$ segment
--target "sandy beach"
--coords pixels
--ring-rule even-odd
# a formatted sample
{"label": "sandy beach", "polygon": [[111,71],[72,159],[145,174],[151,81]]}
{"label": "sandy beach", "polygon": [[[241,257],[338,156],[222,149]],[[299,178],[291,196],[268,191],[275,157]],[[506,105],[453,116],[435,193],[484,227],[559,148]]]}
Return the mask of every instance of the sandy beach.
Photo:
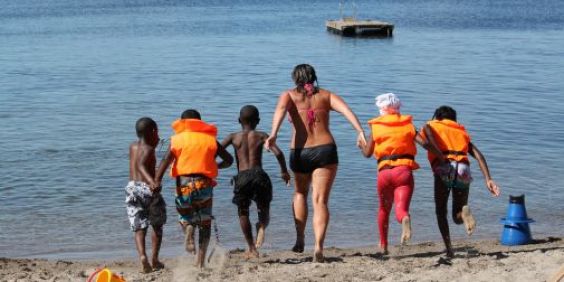
{"label": "sandy beach", "polygon": [[389,255],[383,256],[375,246],[348,249],[330,248],[326,250],[327,263],[311,263],[311,253],[295,254],[289,251],[264,252],[259,259],[245,260],[241,249],[228,251],[216,246],[207,268],[201,271],[193,267],[193,257],[188,255],[180,257],[163,259],[166,269],[148,274],[139,274],[136,260],[102,261],[75,261],[32,259],[0,259],[0,281],[85,281],[96,268],[105,265],[114,272],[124,276],[127,281],[547,281],[559,271],[564,271],[564,238],[547,237],[528,245],[511,247],[503,246],[494,240],[468,241],[455,241],[456,257],[451,260],[444,259],[442,243],[432,242],[391,248]]}

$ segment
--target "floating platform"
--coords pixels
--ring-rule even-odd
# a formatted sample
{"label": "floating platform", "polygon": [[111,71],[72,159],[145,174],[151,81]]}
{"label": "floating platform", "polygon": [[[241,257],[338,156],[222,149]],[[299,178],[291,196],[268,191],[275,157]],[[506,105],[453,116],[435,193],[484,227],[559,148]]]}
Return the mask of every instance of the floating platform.
{"label": "floating platform", "polygon": [[326,23],[327,30],[334,33],[344,36],[369,36],[392,37],[393,33],[394,25],[390,23],[381,21],[373,20],[357,20],[353,18],[345,18],[340,20],[328,20]]}

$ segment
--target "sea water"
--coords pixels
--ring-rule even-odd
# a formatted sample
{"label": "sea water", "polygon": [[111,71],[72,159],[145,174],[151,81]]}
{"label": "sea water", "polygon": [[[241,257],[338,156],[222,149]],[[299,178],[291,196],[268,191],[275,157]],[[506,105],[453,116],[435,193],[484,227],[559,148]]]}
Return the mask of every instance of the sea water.
{"label": "sea water", "polygon": [[[23,0],[1,2],[0,21],[0,257],[110,258],[135,256],[135,249],[124,206],[124,188],[128,180],[128,144],[136,140],[134,125],[138,118],[149,115],[158,122],[161,137],[168,138],[172,133],[170,125],[186,108],[197,108],[205,120],[219,126],[219,138],[239,129],[237,121],[240,106],[254,104],[262,111],[260,129],[269,132],[273,111],[280,92],[293,86],[290,73],[295,64],[310,63],[316,68],[320,85],[342,96],[363,123],[377,115],[373,97],[384,92],[395,92],[403,101],[402,113],[413,115],[418,128],[431,118],[435,108],[446,103],[457,110],[460,122],[467,127],[474,143],[486,156],[493,178],[501,186],[502,197],[490,196],[476,162],[472,161],[473,181],[469,201],[479,225],[473,238],[498,238],[503,228],[498,219],[505,215],[509,195],[525,194],[529,216],[537,221],[530,226],[534,237],[564,235],[563,157],[564,144],[564,2],[559,0],[488,1],[410,0],[355,1],[344,6],[345,14],[394,22],[394,38],[343,38],[326,32],[323,21],[340,17],[338,1],[272,1],[228,0],[206,1]],[[345,247],[377,244],[376,160],[363,158],[355,146],[355,131],[339,113],[331,113],[331,128],[339,148],[339,169],[330,200],[331,219],[325,246]],[[265,168],[274,181],[274,197],[265,246],[267,250],[290,249],[295,237],[291,206],[292,190],[282,183],[274,156],[265,153]],[[411,204],[414,242],[441,240],[435,218],[431,172],[423,148],[416,157],[422,168],[415,172],[416,187]],[[221,171],[213,205],[222,248],[244,248],[229,180],[236,172],[234,167]],[[167,176],[163,193],[168,205],[168,222],[164,230],[163,255],[172,257],[183,253],[181,232],[176,221],[171,180]],[[291,126],[284,122],[278,143],[287,152]],[[391,220],[390,243],[397,244],[400,233],[399,224]],[[450,223],[453,239],[465,239],[464,228]],[[312,248],[311,207],[305,243]]]}

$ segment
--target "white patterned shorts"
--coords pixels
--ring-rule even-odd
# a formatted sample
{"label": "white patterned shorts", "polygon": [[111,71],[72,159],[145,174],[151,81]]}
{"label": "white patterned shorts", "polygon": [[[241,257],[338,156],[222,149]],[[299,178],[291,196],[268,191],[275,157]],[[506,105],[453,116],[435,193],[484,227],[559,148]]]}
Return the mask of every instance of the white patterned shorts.
{"label": "white patterned shorts", "polygon": [[146,183],[138,181],[130,181],[125,189],[126,198],[125,200],[127,213],[131,229],[133,232],[148,228],[150,225],[155,226],[163,226],[166,222],[166,205],[160,193],[153,195],[149,187]]}

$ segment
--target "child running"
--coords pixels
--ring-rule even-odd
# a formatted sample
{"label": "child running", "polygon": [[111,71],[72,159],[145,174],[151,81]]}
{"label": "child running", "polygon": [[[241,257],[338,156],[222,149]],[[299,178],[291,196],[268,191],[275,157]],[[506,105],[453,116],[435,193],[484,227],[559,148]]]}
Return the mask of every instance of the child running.
{"label": "child running", "polygon": [[409,207],[414,188],[414,180],[412,171],[420,167],[415,161],[416,148],[414,141],[418,143],[428,150],[434,150],[439,156],[441,152],[430,146],[418,135],[410,115],[401,115],[400,110],[401,102],[394,93],[386,93],[376,97],[376,104],[379,108],[380,116],[369,121],[371,129],[371,139],[366,146],[360,146],[365,157],[375,156],[378,163],[377,191],[379,199],[378,221],[380,237],[380,248],[384,254],[388,254],[388,240],[387,242],[389,214],[394,202],[395,204],[395,213],[397,221],[402,224],[401,244],[407,243],[411,237],[411,222],[409,212]]}
{"label": "child running", "polygon": [[[155,121],[147,117],[143,117],[138,120],[135,127],[138,140],[132,143],[129,147],[130,160],[129,165],[129,182],[125,189],[126,197],[126,207],[131,229],[135,234],[135,242],[141,264],[141,272],[146,273],[163,268],[164,266],[158,259],[163,233],[163,226],[166,222],[166,205],[160,193],[161,188],[154,180],[156,163],[155,148],[159,141],[158,129]],[[152,236],[152,259],[150,265],[147,257],[145,247],[145,235],[150,224],[153,230]]]}
{"label": "child running", "polygon": [[[171,138],[170,145],[157,171],[156,179],[159,184],[167,167],[172,164],[170,175],[176,179],[176,207],[179,214],[179,221],[185,233],[185,247],[188,252],[195,254],[194,231],[195,226],[199,227],[199,247],[196,264],[199,268],[203,268],[208,244],[210,239],[211,229],[213,195],[213,187],[217,184],[215,180],[218,174],[218,169],[227,168],[233,163],[233,157],[216,141],[217,131],[216,126],[203,122],[198,111],[190,109],[183,112],[180,119],[173,122],[172,127],[175,133]],[[215,163],[217,155],[223,160],[219,163]]]}
{"label": "child running", "polygon": [[[238,174],[233,178],[234,194],[232,202],[238,206],[238,213],[241,228],[247,242],[248,249],[246,254],[247,258],[258,257],[259,255],[257,249],[261,247],[264,241],[265,229],[269,223],[269,215],[270,203],[272,199],[272,185],[269,177],[262,167],[262,154],[264,142],[269,137],[266,133],[255,130],[260,121],[258,108],[249,104],[240,109],[239,122],[242,128],[242,131],[230,134],[222,141],[221,145],[226,148],[230,145],[234,146],[237,163]],[[290,178],[284,156],[280,149],[275,144],[269,148],[276,157],[280,165],[282,178],[288,185]],[[256,202],[258,213],[258,221],[256,225],[257,232],[256,243],[254,243],[251,224],[249,218],[249,208],[252,200]]]}
{"label": "child running", "polygon": [[500,193],[499,188],[491,177],[485,158],[475,145],[470,141],[470,137],[463,125],[457,123],[456,111],[448,106],[441,106],[435,110],[432,120],[425,125],[422,131],[422,135],[438,148],[447,158],[448,162],[438,161],[443,158],[429,151],[428,156],[434,175],[434,193],[436,208],[436,214],[439,227],[446,249],[446,254],[449,258],[454,256],[450,238],[447,216],[447,207],[449,195],[452,189],[453,198],[452,217],[456,224],[465,224],[467,234],[470,235],[474,232],[476,223],[468,205],[469,186],[472,180],[469,164],[468,153],[476,159],[484,176],[487,188],[491,194],[497,197]]}

